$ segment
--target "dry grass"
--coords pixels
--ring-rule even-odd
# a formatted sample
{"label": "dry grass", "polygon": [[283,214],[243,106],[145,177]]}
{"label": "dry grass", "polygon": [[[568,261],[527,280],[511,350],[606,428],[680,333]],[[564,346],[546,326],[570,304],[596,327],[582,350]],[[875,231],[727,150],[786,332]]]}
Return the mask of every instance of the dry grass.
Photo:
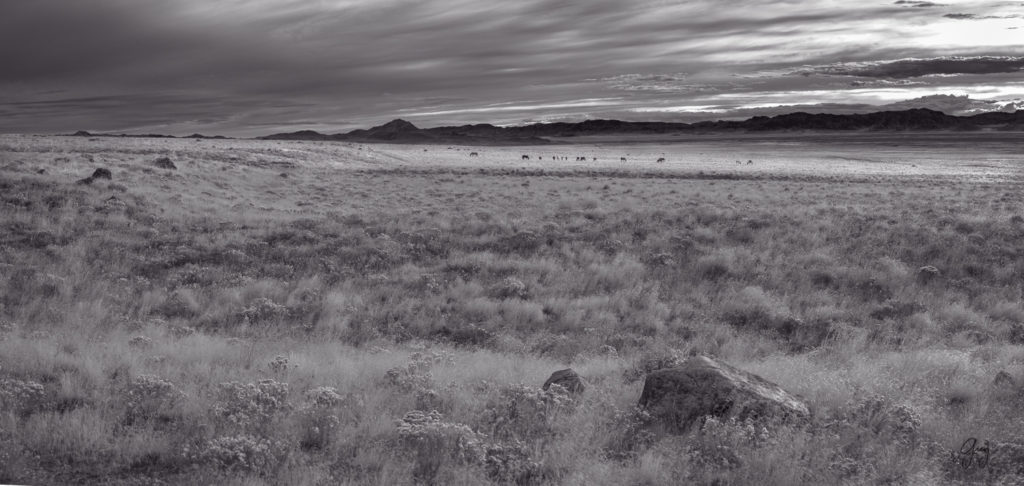
{"label": "dry grass", "polygon": [[[815,171],[830,160],[821,146],[772,150],[739,146],[589,147],[603,161],[595,167],[529,165],[503,159],[520,148],[482,150],[479,160],[461,163],[461,151],[430,150],[431,160],[418,161],[420,148],[239,141],[173,141],[0,137],[0,482],[41,484],[170,482],[220,484],[487,484],[736,484],[943,483],[985,479],[949,468],[948,451],[970,436],[1001,442],[1022,440],[1020,389],[989,384],[1000,369],[1020,380],[1024,374],[1022,181],[1006,155],[994,150],[985,160],[997,170],[957,169],[959,154],[913,151],[883,154],[893,167],[851,160]],[[634,408],[644,372],[697,352],[717,356],[803,395],[816,413],[813,426],[800,428],[711,421],[684,438],[656,435]],[[549,373],[571,364],[591,385],[579,400],[538,389]],[[663,168],[612,166],[624,151],[671,151]],[[99,166],[111,168],[114,180],[74,185]],[[180,170],[156,169],[150,163],[166,154]],[[759,160],[751,167],[731,164],[739,158]],[[840,154],[864,149],[836,146]]]}

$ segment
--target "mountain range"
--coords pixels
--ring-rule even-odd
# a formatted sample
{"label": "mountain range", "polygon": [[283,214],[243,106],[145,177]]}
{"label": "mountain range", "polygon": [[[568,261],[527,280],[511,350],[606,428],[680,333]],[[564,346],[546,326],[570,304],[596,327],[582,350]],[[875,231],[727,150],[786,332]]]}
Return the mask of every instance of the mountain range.
{"label": "mountain range", "polygon": [[309,140],[427,144],[431,143],[498,144],[541,144],[550,142],[552,138],[621,134],[636,135],[735,132],[855,131],[911,132],[918,131],[976,131],[981,130],[1024,131],[1024,109],[1013,112],[991,112],[968,116],[955,116],[924,108],[917,108],[899,111],[886,111],[864,114],[815,114],[800,112],[774,116],[758,116],[740,121],[712,121],[693,123],[661,122],[637,122],[599,119],[573,123],[559,122],[500,127],[488,124],[419,128],[405,120],[397,119],[380,126],[331,135],[308,130],[270,135],[259,138],[271,140]]}

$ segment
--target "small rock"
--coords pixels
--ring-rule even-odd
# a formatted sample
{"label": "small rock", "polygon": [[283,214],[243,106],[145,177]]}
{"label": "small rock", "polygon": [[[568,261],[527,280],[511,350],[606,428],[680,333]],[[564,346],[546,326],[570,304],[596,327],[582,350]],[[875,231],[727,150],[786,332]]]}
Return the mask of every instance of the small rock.
{"label": "small rock", "polygon": [[928,265],[919,268],[917,272],[917,280],[919,283],[926,284],[934,280],[939,277],[940,271],[936,267]]}
{"label": "small rock", "polygon": [[1012,388],[1016,386],[1016,383],[1014,379],[1010,374],[1003,370],[1000,370],[995,376],[992,383],[993,386],[1001,388]]}
{"label": "small rock", "polygon": [[543,384],[542,389],[546,391],[553,383],[561,386],[573,394],[582,393],[585,389],[585,385],[581,377],[573,369],[556,370]]}
{"label": "small rock", "polygon": [[154,166],[158,168],[172,170],[178,169],[171,159],[167,157],[160,157],[154,161]]}
{"label": "small rock", "polygon": [[110,170],[103,168],[97,168],[90,177],[93,179],[103,179],[112,180],[112,174]]}
{"label": "small rock", "polygon": [[41,169],[37,169],[36,172],[38,174],[44,174],[46,173],[46,169],[44,168],[39,168]]}
{"label": "small rock", "polygon": [[686,360],[680,366],[654,371],[647,375],[638,405],[649,412],[653,418],[671,432],[683,432],[704,416],[747,418],[792,417],[807,417],[810,413],[807,405],[775,384],[757,376],[704,356],[697,356]]}

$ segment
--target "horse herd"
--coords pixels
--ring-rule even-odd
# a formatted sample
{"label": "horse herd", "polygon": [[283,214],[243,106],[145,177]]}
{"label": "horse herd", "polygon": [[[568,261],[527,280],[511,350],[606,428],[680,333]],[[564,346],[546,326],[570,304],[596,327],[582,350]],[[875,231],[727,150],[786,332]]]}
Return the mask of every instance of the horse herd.
{"label": "horse herd", "polygon": [[[568,156],[550,156],[550,160],[568,160]],[[588,156],[576,156],[574,161],[588,161]],[[531,156],[527,154],[521,155],[521,160],[531,160]],[[667,161],[664,157],[660,157],[655,161],[658,163],[663,163]],[[478,157],[480,153],[476,152],[470,152],[469,157]],[[620,157],[620,162],[627,162],[627,157]],[[598,157],[591,157],[590,161],[597,161]],[[537,160],[543,160],[543,156],[537,156]]]}
{"label": "horse herd", "polygon": [[[568,160],[568,156],[550,156],[550,160]],[[588,161],[588,156],[576,156],[575,159],[577,162],[582,161]],[[531,156],[527,154],[524,154],[520,156],[522,160],[531,160]],[[662,157],[656,158],[656,163],[662,163],[666,162],[666,158]],[[479,153],[474,151],[469,153],[469,157],[478,157]],[[627,162],[627,157],[620,157],[620,162]],[[746,165],[753,165],[753,160],[747,160]],[[599,159],[596,157],[591,157],[590,160],[595,162]],[[537,160],[543,160],[543,156],[537,156]],[[737,159],[736,164],[742,164],[742,162]]]}

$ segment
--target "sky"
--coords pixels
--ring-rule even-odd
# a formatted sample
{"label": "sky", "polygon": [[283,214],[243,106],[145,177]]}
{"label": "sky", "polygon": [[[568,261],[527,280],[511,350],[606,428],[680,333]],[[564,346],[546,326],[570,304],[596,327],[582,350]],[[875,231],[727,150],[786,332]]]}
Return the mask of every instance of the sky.
{"label": "sky", "polygon": [[778,114],[796,111],[846,113],[924,107],[959,115],[1024,108],[1024,0],[873,1],[721,0],[163,0],[0,0],[0,133],[63,133],[76,131],[253,136],[306,129],[335,133],[369,127],[400,117],[422,127],[484,123],[504,125],[603,118],[691,122]]}

